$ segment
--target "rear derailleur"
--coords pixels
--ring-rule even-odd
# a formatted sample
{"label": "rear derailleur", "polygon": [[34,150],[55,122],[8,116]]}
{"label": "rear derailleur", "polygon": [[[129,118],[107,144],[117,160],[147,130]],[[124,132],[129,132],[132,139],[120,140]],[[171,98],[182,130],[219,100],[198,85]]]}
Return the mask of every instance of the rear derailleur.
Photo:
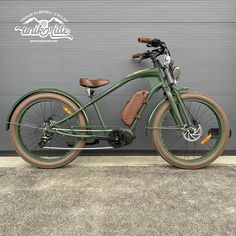
{"label": "rear derailleur", "polygon": [[43,133],[43,137],[42,135],[41,139],[38,144],[40,148],[44,148],[47,143],[50,142],[54,134],[55,133],[52,133],[48,131],[47,132],[47,127],[48,127],[54,123],[54,119],[53,121],[52,117],[49,117],[48,119],[44,121],[43,126],[44,130]]}

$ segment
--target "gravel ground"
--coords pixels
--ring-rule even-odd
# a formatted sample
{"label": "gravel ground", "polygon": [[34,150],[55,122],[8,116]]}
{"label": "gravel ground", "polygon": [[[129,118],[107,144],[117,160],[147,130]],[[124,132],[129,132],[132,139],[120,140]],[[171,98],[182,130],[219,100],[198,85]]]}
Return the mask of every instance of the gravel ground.
{"label": "gravel ground", "polygon": [[85,167],[71,164],[64,168],[52,170],[43,170],[28,166],[12,168],[0,168],[0,235],[84,235],[105,235],[109,236],[118,235],[224,235],[236,235],[236,166],[220,166],[212,165],[207,168],[193,171],[179,169],[169,166],[127,166]]}

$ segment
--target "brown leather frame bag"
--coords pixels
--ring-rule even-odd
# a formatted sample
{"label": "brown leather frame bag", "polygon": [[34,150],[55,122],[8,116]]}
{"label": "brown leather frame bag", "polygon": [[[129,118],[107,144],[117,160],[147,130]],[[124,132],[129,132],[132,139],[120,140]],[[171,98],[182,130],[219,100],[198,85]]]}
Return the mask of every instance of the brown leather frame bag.
{"label": "brown leather frame bag", "polygon": [[141,90],[143,91],[138,91],[134,93],[129,101],[127,102],[125,106],[121,112],[121,119],[127,126],[131,126],[135,118],[141,118],[136,116],[140,110],[142,106],[146,101],[146,99],[149,93],[147,90]]}

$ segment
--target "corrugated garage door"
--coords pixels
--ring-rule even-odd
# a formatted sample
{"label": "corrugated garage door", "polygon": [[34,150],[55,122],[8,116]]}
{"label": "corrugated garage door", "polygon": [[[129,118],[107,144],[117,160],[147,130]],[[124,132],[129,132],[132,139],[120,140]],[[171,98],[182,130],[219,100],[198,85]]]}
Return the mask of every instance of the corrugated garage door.
{"label": "corrugated garage door", "polygon": [[[148,36],[161,38],[167,43],[177,64],[182,68],[182,76],[180,86],[188,86],[194,90],[208,93],[218,100],[228,113],[234,135],[236,130],[235,114],[236,106],[236,2],[232,0],[220,1],[215,0],[205,1],[178,1],[172,0],[164,1],[126,1],[122,0],[116,1],[102,0],[104,1],[87,0],[89,1],[1,1],[0,10],[1,35],[0,40],[0,131],[0,150],[11,150],[9,136],[5,129],[4,125],[9,109],[19,97],[31,90],[42,87],[56,87],[67,91],[79,97],[84,103],[87,99],[84,89],[79,86],[78,80],[80,76],[87,76],[93,78],[107,78],[113,83],[129,73],[150,66],[147,62],[141,64],[135,63],[130,59],[133,53],[146,50],[144,46],[137,43],[137,36]],[[73,36],[73,40],[60,40],[56,43],[31,43],[28,37],[24,37],[14,30],[20,23],[21,18],[31,13],[40,10],[46,10],[59,13],[69,20],[67,24]],[[103,103],[98,104],[104,113],[106,122],[112,125],[121,124],[119,114],[124,104],[134,90],[148,87],[144,80],[140,80],[120,89],[105,99]],[[143,121],[137,128],[137,138],[128,149],[153,149],[151,137],[144,137],[144,131],[145,119],[152,108],[153,102],[147,111]],[[236,138],[233,134],[228,150],[235,149]],[[96,121],[91,110],[90,115]],[[98,93],[104,89],[98,89]]]}

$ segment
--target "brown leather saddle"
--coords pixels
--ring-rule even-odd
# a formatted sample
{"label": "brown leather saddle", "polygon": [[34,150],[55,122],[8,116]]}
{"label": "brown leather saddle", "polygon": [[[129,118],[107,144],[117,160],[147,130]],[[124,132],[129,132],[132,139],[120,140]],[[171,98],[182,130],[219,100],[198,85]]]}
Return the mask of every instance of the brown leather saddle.
{"label": "brown leather saddle", "polygon": [[80,78],[80,85],[84,87],[91,88],[97,88],[105,85],[109,83],[111,81],[103,79],[98,79],[94,80],[87,78]]}

